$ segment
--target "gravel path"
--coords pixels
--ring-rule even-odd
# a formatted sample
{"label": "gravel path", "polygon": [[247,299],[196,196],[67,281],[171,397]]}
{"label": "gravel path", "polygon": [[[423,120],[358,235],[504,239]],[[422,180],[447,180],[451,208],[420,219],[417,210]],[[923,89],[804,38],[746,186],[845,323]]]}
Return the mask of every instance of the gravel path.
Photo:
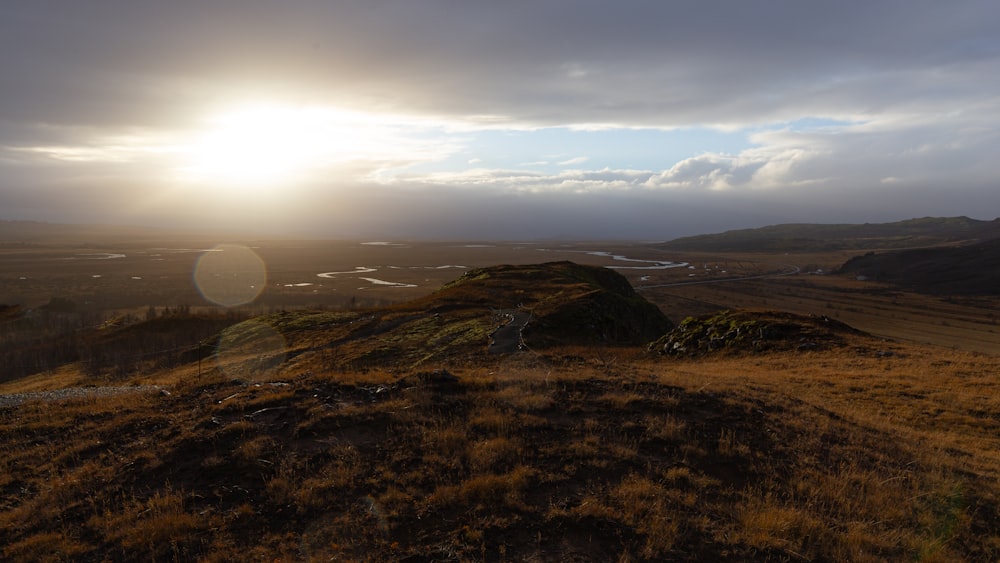
{"label": "gravel path", "polygon": [[521,346],[521,332],[531,319],[532,316],[530,312],[519,310],[508,310],[501,313],[509,316],[509,322],[496,330],[491,336],[492,339],[488,351],[491,354],[497,354],[512,353],[518,351]]}
{"label": "gravel path", "polygon": [[137,386],[73,387],[47,391],[43,391],[7,394],[0,395],[0,408],[17,406],[25,402],[38,400],[45,401],[52,401],[75,398],[90,398],[107,397],[125,394],[155,392],[159,392],[161,388],[155,385],[139,385]]}

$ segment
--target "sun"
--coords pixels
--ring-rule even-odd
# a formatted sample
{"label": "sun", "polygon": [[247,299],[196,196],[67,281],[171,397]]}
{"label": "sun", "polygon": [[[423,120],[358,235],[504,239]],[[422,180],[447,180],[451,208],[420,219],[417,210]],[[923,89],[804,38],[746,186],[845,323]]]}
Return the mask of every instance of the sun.
{"label": "sun", "polygon": [[335,106],[302,106],[278,103],[256,103],[229,106],[207,114],[200,127],[179,139],[174,152],[180,154],[174,165],[174,177],[187,185],[229,194],[279,194],[283,188],[347,174],[366,173],[373,177],[381,170],[404,167],[412,163],[441,159],[455,149],[452,144],[444,143],[433,133],[443,128],[435,121],[412,115],[375,113]]}
{"label": "sun", "polygon": [[187,179],[220,185],[237,185],[245,188],[271,186],[287,183],[335,156],[338,144],[345,144],[349,131],[331,129],[329,120],[309,109],[271,105],[243,106],[208,119],[207,125],[186,148],[186,162],[182,170]]}

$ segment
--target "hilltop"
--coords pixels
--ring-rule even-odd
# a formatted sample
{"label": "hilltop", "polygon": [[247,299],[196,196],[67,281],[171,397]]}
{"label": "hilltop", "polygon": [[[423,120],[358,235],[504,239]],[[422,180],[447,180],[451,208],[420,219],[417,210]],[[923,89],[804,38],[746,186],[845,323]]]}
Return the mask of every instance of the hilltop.
{"label": "hilltop", "polygon": [[533,348],[543,348],[555,345],[640,345],[670,329],[673,325],[656,307],[637,294],[627,280],[617,272],[605,268],[581,265],[570,262],[553,262],[538,265],[504,266],[472,270],[431,296],[432,300],[504,304],[502,308],[519,308],[530,312],[531,318],[523,331],[524,343]]}
{"label": "hilltop", "polygon": [[773,253],[796,252],[826,252],[842,250],[894,249],[978,241],[1000,238],[1000,218],[989,221],[977,220],[962,216],[945,218],[929,217],[886,223],[844,224],[783,224],[750,229],[744,229],[680,238],[656,245],[663,250],[694,252],[760,252]]}
{"label": "hilltop", "polygon": [[657,308],[636,293],[625,278],[612,270],[565,261],[531,265],[505,265],[471,270],[459,278],[427,296],[388,307],[350,312],[286,312],[263,316],[228,329],[226,338],[240,340],[240,332],[259,330],[262,325],[279,333],[287,343],[289,359],[300,369],[311,369],[329,362],[356,367],[393,366],[405,368],[478,361],[490,353],[497,332],[509,324],[511,343],[502,347],[507,351],[526,349],[539,351],[556,346],[641,346],[674,326]]}
{"label": "hilltop", "polygon": [[[245,320],[177,312],[124,326],[106,326],[83,338],[108,350],[128,348],[129,369],[84,370],[75,362],[2,386],[4,394],[31,387],[36,393],[0,399],[0,554],[7,560],[88,561],[121,560],[605,561],[888,560],[996,560],[1000,555],[1000,447],[998,359],[874,338],[831,319],[769,311],[733,311],[684,320],[675,326],[613,270],[555,262],[474,269],[426,297],[387,307],[350,311],[287,311]],[[142,354],[144,343],[212,327],[218,332],[162,357]],[[514,326],[519,346],[490,353],[499,327]],[[45,382],[67,382],[73,369],[80,370],[73,393],[45,395]]]}

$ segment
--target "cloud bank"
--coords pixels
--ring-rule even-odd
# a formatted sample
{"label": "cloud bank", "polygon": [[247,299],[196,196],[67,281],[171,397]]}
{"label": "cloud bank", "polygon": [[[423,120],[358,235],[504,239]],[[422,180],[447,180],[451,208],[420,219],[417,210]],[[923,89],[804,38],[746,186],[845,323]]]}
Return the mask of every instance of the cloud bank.
{"label": "cloud bank", "polygon": [[[19,3],[6,9],[0,32],[0,218],[84,222],[153,222],[166,225],[247,226],[334,236],[370,234],[428,237],[530,238],[546,236],[664,238],[722,229],[792,221],[878,221],[928,215],[997,216],[1000,133],[1000,37],[994,31],[1000,8],[994,1],[887,1],[861,5],[840,2],[600,1],[486,2],[402,1],[137,3],[106,0],[92,3],[62,1]],[[294,108],[339,108],[338,122],[317,134],[317,155],[301,173],[269,191],[178,181],[179,161],[213,116],[259,100]],[[724,132],[739,139],[734,146],[700,142],[706,131]]]}

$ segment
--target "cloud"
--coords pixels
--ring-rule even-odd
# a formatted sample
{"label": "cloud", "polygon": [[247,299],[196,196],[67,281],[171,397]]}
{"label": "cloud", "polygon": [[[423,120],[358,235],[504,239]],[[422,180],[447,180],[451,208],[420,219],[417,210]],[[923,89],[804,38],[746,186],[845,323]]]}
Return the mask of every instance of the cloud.
{"label": "cloud", "polygon": [[92,7],[69,1],[20,4],[6,11],[1,36],[5,114],[37,122],[162,125],[183,119],[183,110],[251,90],[264,95],[324,100],[456,117],[489,114],[508,121],[538,124],[609,123],[638,125],[743,124],[813,115],[870,115],[898,105],[932,106],[941,102],[981,99],[996,90],[998,46],[993,24],[1000,8],[988,1],[941,4],[932,0],[892,1],[851,9],[834,2],[803,3],[787,0],[757,4],[683,1],[667,3],[636,0],[614,8],[596,0],[570,2],[462,4],[447,2],[367,1],[264,3],[229,0],[199,5],[104,2]]}
{"label": "cloud", "polygon": [[[612,233],[654,233],[757,221],[904,218],[910,214],[971,214],[999,207],[996,154],[1000,146],[1000,39],[994,31],[1000,8],[993,0],[894,0],[864,4],[783,0],[761,3],[682,0],[495,2],[368,0],[269,2],[222,0],[195,4],[57,1],[12,3],[0,21],[0,208],[9,217],[187,220],[191,213],[169,178],[177,151],[210,115],[245,101],[276,100],[295,106],[352,108],[362,113],[391,116],[395,124],[356,124],[338,134],[344,146],[366,145],[377,158],[334,158],[270,205],[202,194],[201,203],[228,209],[205,211],[207,220],[262,221],[335,230],[366,229],[362,217],[391,219],[392,227],[445,233],[510,226],[510,233],[565,233],[586,228]],[[515,157],[467,152],[470,138],[485,131],[520,131],[527,137],[544,127],[586,130],[717,128],[746,135],[750,146],[729,152],[710,147],[668,161],[649,158],[632,167],[622,147],[551,147]],[[304,219],[278,221],[277,207]],[[808,118],[833,124],[800,126]],[[333,227],[320,209],[337,216]]]}
{"label": "cloud", "polygon": [[569,166],[586,163],[590,159],[585,156],[579,156],[581,157],[576,157],[565,160],[558,162],[558,165],[563,166]]}

